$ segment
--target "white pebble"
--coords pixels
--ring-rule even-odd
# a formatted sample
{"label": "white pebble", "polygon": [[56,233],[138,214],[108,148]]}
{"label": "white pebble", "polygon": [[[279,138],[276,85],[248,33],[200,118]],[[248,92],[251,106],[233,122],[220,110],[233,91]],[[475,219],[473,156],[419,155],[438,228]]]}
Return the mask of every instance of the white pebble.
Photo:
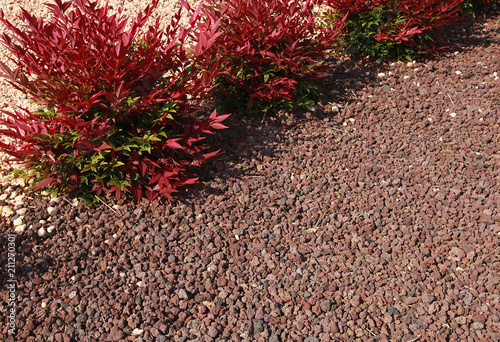
{"label": "white pebble", "polygon": [[53,232],[55,228],[52,224],[51,227],[50,225],[47,229],[47,231],[49,234]]}
{"label": "white pebble", "polygon": [[41,237],[45,236],[47,232],[46,231],[43,227],[38,230],[38,235]]}
{"label": "white pebble", "polygon": [[7,199],[8,195],[9,194],[3,193],[5,194],[0,195],[0,200],[4,200]]}
{"label": "white pebble", "polygon": [[18,210],[17,209],[16,213],[21,216],[25,214],[27,210],[26,208],[22,208]]}
{"label": "white pebble", "polygon": [[406,75],[402,78],[406,80],[410,78],[410,76]]}
{"label": "white pebble", "polygon": [[13,223],[14,227],[19,226],[23,224],[23,216],[18,217],[17,219],[15,219]]}
{"label": "white pebble", "polygon": [[454,118],[455,117],[457,116],[457,113],[450,113],[450,116]]}
{"label": "white pebble", "polygon": [[378,73],[377,76],[380,77],[384,77],[385,75],[385,73]]}
{"label": "white pebble", "polygon": [[332,110],[335,114],[336,113],[340,112],[340,108],[338,106],[334,105],[332,108]]}
{"label": "white pebble", "polygon": [[23,224],[15,227],[15,231],[16,233],[20,233],[24,232],[25,228],[26,228],[26,224]]}
{"label": "white pebble", "polygon": [[55,210],[55,208],[53,207],[49,207],[48,206],[47,211],[50,216]]}
{"label": "white pebble", "polygon": [[1,208],[1,215],[5,217],[9,217],[13,215],[14,214],[14,210],[8,206],[5,206]]}
{"label": "white pebble", "polygon": [[134,335],[138,336],[139,335],[140,335],[145,331],[142,329],[135,328],[132,332],[131,334]]}
{"label": "white pebble", "polygon": [[456,75],[460,75],[463,73],[460,71],[455,71]]}

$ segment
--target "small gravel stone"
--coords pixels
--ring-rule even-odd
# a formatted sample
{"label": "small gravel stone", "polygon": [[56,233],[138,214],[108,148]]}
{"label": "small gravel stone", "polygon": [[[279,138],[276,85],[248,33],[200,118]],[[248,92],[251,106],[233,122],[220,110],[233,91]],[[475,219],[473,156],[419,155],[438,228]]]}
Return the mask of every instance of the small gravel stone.
{"label": "small gravel stone", "polygon": [[272,333],[269,339],[269,342],[280,342],[282,341],[280,337],[280,336],[275,333]]}
{"label": "small gravel stone", "polygon": [[264,331],[264,327],[263,322],[261,319],[255,319],[253,322],[253,334],[255,335],[260,333]]}
{"label": "small gravel stone", "polygon": [[473,296],[471,292],[466,292],[464,296],[464,304],[466,305],[470,305],[472,304]]}
{"label": "small gravel stone", "polygon": [[316,337],[309,337],[305,339],[304,342],[319,342],[319,339]]}
{"label": "small gravel stone", "polygon": [[115,325],[110,331],[110,332],[107,339],[110,341],[120,341],[124,339],[125,335],[125,333],[117,327]]}
{"label": "small gravel stone", "polygon": [[208,334],[211,338],[215,338],[217,337],[219,333],[218,329],[214,328],[216,327],[210,326],[208,328]]}
{"label": "small gravel stone", "polygon": [[13,223],[14,227],[23,224],[23,217],[19,217],[13,221]]}
{"label": "small gravel stone", "polygon": [[130,333],[133,335],[137,336],[141,335],[144,331],[143,329],[136,328]]}
{"label": "small gravel stone", "polygon": [[435,299],[436,298],[432,295],[427,293],[423,293],[425,294],[422,294],[421,299],[422,297],[422,302],[428,304],[432,303]]}
{"label": "small gravel stone", "polygon": [[391,314],[392,315],[399,315],[401,314],[399,310],[397,308],[389,306],[388,308],[387,306],[387,312]]}
{"label": "small gravel stone", "polygon": [[184,299],[188,299],[189,297],[187,291],[183,289],[180,289],[178,292],[178,294],[179,298]]}
{"label": "small gravel stone", "polygon": [[87,319],[87,315],[85,314],[81,314],[77,316],[76,319],[77,322],[82,323],[86,321]]}
{"label": "small gravel stone", "polygon": [[8,206],[4,206],[1,208],[1,212],[2,216],[9,217],[13,215],[15,213],[13,209]]}
{"label": "small gravel stone", "polygon": [[474,322],[471,324],[471,328],[475,330],[479,330],[484,329],[484,324],[480,322]]}

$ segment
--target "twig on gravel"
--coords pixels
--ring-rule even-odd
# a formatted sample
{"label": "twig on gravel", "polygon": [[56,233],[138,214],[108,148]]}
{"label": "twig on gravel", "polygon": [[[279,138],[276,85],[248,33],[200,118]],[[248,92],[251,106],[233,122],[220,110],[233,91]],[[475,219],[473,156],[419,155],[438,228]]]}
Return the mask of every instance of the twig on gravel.
{"label": "twig on gravel", "polygon": [[116,214],[117,213],[116,210],[115,210],[101,199],[97,196],[96,197],[97,199],[111,210]]}
{"label": "twig on gravel", "polygon": [[379,341],[379,337],[372,331],[370,329],[366,328],[366,332],[367,331],[374,337],[376,341]]}
{"label": "twig on gravel", "polygon": [[449,93],[447,93],[447,94],[449,98],[452,103],[453,107],[455,105],[454,102],[451,97]]}

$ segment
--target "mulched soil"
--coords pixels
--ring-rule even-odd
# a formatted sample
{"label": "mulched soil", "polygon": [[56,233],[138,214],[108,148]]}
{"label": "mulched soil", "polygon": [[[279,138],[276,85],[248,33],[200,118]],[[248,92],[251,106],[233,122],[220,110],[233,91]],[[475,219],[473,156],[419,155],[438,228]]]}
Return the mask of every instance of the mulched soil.
{"label": "mulched soil", "polygon": [[[119,202],[104,198],[107,204],[89,208],[71,199],[35,200],[18,185],[1,185],[1,263],[0,341],[445,341],[499,341],[500,323],[500,114],[500,19],[497,15],[475,25],[458,27],[446,36],[452,48],[446,53],[411,63],[339,62],[327,81],[328,98],[308,113],[278,113],[263,124],[259,118],[230,117],[230,129],[218,132],[209,141],[226,153],[201,169],[200,185],[186,189],[182,198],[171,203]],[[7,234],[22,226],[16,238],[16,336],[8,334]]]}

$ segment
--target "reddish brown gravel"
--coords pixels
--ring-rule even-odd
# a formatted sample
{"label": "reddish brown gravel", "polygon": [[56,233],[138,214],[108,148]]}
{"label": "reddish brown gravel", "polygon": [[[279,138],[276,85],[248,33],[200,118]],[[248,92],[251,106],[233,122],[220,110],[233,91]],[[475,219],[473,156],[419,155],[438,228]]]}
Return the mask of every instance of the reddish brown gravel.
{"label": "reddish brown gravel", "polygon": [[[183,199],[170,203],[136,204],[103,199],[108,204],[90,208],[65,197],[53,201],[33,199],[20,185],[2,184],[1,208],[0,341],[224,341],[499,341],[500,325],[500,117],[500,19],[498,15],[472,26],[458,27],[446,36],[453,49],[437,57],[391,64],[341,62],[327,80],[330,96],[309,113],[279,113],[264,124],[258,119],[231,117],[229,130],[218,132],[210,142],[227,153],[202,169],[200,184],[186,190]],[[7,234],[16,231],[16,337],[7,332]]]}

